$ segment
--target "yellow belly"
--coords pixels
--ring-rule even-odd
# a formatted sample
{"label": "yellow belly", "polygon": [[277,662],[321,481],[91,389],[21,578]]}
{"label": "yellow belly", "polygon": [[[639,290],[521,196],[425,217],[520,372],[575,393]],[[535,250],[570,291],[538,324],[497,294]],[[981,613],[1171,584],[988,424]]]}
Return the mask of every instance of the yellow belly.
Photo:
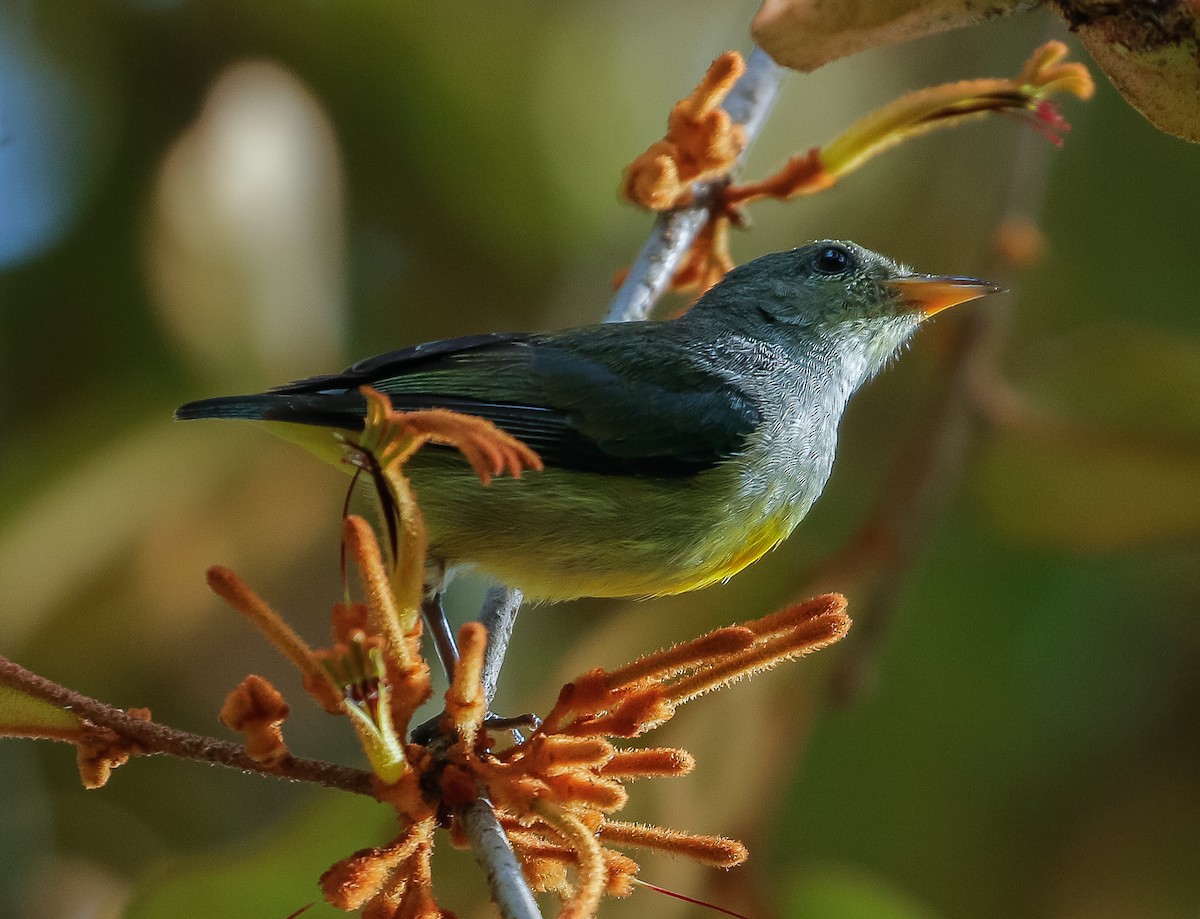
{"label": "yellow belly", "polygon": [[756,523],[749,521],[740,546],[734,550],[733,554],[722,562],[718,561],[712,569],[697,579],[670,593],[679,593],[701,588],[728,579],[759,559],[785,539],[794,527],[785,514],[761,517]]}
{"label": "yellow belly", "polygon": [[[522,590],[533,600],[559,600],[585,596],[607,597],[669,595],[697,589],[730,578],[783,540],[806,509],[747,494],[738,468],[729,463],[690,477],[630,477],[551,468],[515,479],[499,477],[483,487],[459,456],[448,450],[423,450],[412,459],[406,469],[427,524],[430,554],[452,564],[467,564]],[[272,423],[275,432],[336,463],[342,450],[328,430]]]}
{"label": "yellow belly", "polygon": [[682,479],[610,476],[551,468],[516,480],[498,479],[486,488],[466,480],[459,464],[449,467],[443,454],[413,461],[411,472],[413,488],[427,518],[431,552],[452,562],[469,563],[538,599],[554,600],[585,596],[652,596],[686,592],[726,579],[754,561],[787,536],[794,524],[787,510],[770,508],[738,492],[735,471],[724,466]]}

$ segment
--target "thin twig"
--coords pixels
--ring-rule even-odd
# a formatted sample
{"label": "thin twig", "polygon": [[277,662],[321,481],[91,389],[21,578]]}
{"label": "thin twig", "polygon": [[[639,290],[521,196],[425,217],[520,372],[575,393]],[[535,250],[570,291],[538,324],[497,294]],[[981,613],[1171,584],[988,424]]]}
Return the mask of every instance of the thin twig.
{"label": "thin twig", "polygon": [[304,758],[289,757],[277,765],[267,766],[251,758],[242,746],[210,737],[176,729],[156,722],[139,719],[122,710],[76,692],[26,669],[6,658],[0,656],[0,684],[9,687],[73,713],[94,724],[108,728],[133,741],[152,754],[166,754],[294,781],[304,781],[372,797],[372,773],[363,770]]}
{"label": "thin twig", "polygon": [[[691,206],[658,216],[650,236],[610,304],[604,321],[617,322],[644,319],[668,286],[679,264],[707,220],[713,185],[696,186]],[[506,841],[498,847],[495,837],[504,835],[487,800],[479,798],[463,812],[464,827],[474,853],[486,873],[491,893],[505,919],[536,919],[540,916],[520,869]],[[744,124],[746,144],[738,161],[739,166],[771,110],[785,71],[757,46],[748,58],[746,70],[723,104],[733,122]],[[488,703],[492,701],[513,627],[523,598],[520,590],[498,584],[489,591],[479,618],[489,629],[489,643],[485,658],[484,681]]]}

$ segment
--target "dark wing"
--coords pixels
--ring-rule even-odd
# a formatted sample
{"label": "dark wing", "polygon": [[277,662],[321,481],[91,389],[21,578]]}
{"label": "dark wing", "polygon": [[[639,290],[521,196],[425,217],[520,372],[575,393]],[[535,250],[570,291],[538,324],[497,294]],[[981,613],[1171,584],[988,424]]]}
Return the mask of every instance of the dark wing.
{"label": "dark wing", "polygon": [[746,396],[719,377],[698,367],[680,343],[641,340],[658,338],[649,324],[641,328],[592,327],[556,335],[481,335],[406,348],[357,363],[341,374],[316,377],[279,387],[261,395],[209,400],[181,407],[178,418],[235,417],[361,429],[366,405],[357,388],[367,384],[389,395],[395,408],[407,411],[438,407],[484,417],[535,449],[547,465],[611,474],[688,475],[707,469],[741,449],[760,417]]}
{"label": "dark wing", "polygon": [[492,349],[509,344],[528,342],[532,335],[517,333],[487,333],[429,342],[396,350],[360,360],[339,374],[315,376],[270,389],[268,393],[312,393],[326,389],[344,390],[370,384],[379,389],[381,381],[426,370],[452,365],[457,357],[478,349]]}

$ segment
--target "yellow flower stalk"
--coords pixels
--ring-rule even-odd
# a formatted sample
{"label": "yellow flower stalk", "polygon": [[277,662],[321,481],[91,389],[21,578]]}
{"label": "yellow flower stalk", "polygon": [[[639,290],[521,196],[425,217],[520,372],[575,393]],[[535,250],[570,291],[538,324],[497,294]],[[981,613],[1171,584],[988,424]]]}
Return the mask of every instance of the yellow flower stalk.
{"label": "yellow flower stalk", "polygon": [[1035,50],[1016,79],[992,78],[965,81],[930,87],[906,95],[865,116],[834,140],[819,149],[818,158],[823,171],[834,179],[847,174],[878,154],[908,139],[941,127],[947,127],[994,112],[1009,112],[1025,116],[1053,142],[1062,143],[1059,133],[1068,127],[1048,101],[1049,96],[1066,92],[1086,101],[1094,93],[1094,82],[1083,64],[1063,61],[1069,50],[1062,42],[1052,41]]}

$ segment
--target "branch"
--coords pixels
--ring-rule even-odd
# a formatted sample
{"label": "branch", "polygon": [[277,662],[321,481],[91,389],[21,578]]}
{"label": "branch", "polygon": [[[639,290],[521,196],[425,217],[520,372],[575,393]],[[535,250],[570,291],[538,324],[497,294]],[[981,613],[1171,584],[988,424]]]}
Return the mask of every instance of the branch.
{"label": "branch", "polygon": [[486,701],[490,704],[494,697],[507,648],[517,616],[523,601],[523,595],[520,590],[494,584],[487,592],[478,620],[487,628],[488,641],[482,677]]}
{"label": "branch", "polygon": [[210,737],[180,730],[155,722],[138,719],[119,709],[74,691],[28,670],[6,658],[0,656],[0,684],[14,689],[74,713],[94,724],[108,728],[140,745],[149,754],[166,754],[294,781],[308,782],[372,797],[373,776],[364,770],[296,757],[289,757],[277,765],[267,766],[253,759],[242,746]]}
{"label": "branch", "polygon": [[[666,289],[678,266],[708,219],[714,184],[697,185],[692,205],[659,216],[646,243],[614,297],[605,316],[606,323],[644,319]],[[519,867],[488,802],[481,797],[466,808],[461,817],[476,859],[485,870],[493,898],[505,919],[536,919],[540,915]],[[757,46],[748,59],[746,70],[723,104],[733,122],[744,124],[746,143],[736,165],[740,165],[773,105],[785,71]],[[523,597],[518,589],[497,585],[490,589],[478,619],[488,627],[488,646],[485,659],[484,682],[488,703],[492,701],[509,640]]]}
{"label": "branch", "polygon": [[460,818],[477,862],[484,871],[491,894],[504,919],[540,919],[541,914],[513,853],[507,837],[497,819],[491,803],[487,798],[481,796],[461,810]]}

